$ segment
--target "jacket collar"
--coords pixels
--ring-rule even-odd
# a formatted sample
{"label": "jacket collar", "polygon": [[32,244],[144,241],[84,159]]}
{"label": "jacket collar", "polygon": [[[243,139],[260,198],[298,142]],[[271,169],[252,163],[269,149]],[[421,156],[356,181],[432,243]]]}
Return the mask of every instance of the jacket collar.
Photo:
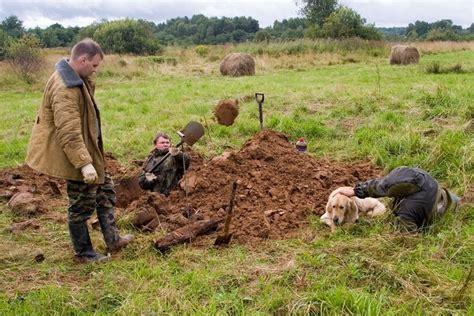
{"label": "jacket collar", "polygon": [[168,152],[168,150],[165,151],[155,148],[153,150],[153,155],[156,156],[162,156],[167,154]]}
{"label": "jacket collar", "polygon": [[68,63],[66,59],[62,59],[57,63],[56,64],[56,69],[58,72],[67,88],[78,87],[76,86],[81,86],[85,83],[83,81],[72,68]]}

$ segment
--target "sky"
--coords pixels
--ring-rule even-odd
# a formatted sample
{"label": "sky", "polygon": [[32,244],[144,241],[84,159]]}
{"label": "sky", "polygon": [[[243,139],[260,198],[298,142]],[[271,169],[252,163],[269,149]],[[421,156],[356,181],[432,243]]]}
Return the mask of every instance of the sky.
{"label": "sky", "polygon": [[[271,26],[275,20],[281,20],[299,16],[298,12],[301,7],[301,0],[178,0],[174,1],[166,0],[77,0],[73,1],[67,0],[0,0],[0,21],[11,15],[17,16],[26,28],[33,28],[37,26],[45,28],[57,22],[65,27],[72,26],[86,26],[103,19],[112,20],[127,18],[142,19],[160,23],[172,18],[202,14],[208,17],[220,17],[249,16],[259,21],[260,27]],[[451,19],[454,24],[469,27],[474,21],[474,0],[339,0],[338,3],[349,7],[356,11],[369,23],[373,23],[377,27],[405,26],[418,20],[433,22],[443,19]]]}

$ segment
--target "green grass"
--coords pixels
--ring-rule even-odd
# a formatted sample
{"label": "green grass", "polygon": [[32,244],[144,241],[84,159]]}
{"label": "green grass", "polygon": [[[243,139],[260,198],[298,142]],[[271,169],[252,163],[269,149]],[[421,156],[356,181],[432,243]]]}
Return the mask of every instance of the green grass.
{"label": "green grass", "polygon": [[[0,231],[0,285],[0,315],[60,314],[240,314],[358,314],[377,315],[474,314],[473,289],[471,280],[462,298],[458,294],[474,260],[474,207],[471,203],[463,205],[458,213],[447,216],[422,235],[404,236],[391,228],[389,216],[331,234],[315,217],[310,220],[315,239],[274,241],[252,248],[235,245],[223,250],[178,247],[166,256],[158,255],[151,246],[154,235],[135,232],[138,240],[108,263],[99,265],[77,265],[73,263],[66,225],[41,218],[41,230],[15,235]],[[206,134],[194,147],[208,158],[229,148],[237,149],[259,129],[258,108],[253,98],[255,92],[265,92],[264,125],[288,134],[292,141],[305,136],[311,155],[337,160],[369,159],[387,172],[399,165],[421,166],[460,195],[470,192],[472,198],[474,144],[472,127],[474,91],[474,51],[462,51],[422,55],[421,64],[401,67],[388,65],[386,56],[372,57],[362,62],[291,69],[270,69],[253,77],[229,78],[213,74],[196,75],[192,72],[169,72],[167,63],[155,63],[152,68],[136,68],[137,76],[122,75],[120,67],[103,69],[110,71],[98,78],[96,97],[101,109],[106,150],[114,153],[125,166],[135,159],[143,159],[151,148],[151,141],[157,130],[165,130],[177,141],[177,132],[191,119],[208,123]],[[37,107],[41,101],[42,85],[30,87],[19,83],[1,86],[0,169],[22,164]],[[224,98],[241,99],[239,117],[232,127],[219,126],[212,120],[212,110],[217,101]],[[465,72],[439,74],[426,72],[426,67],[434,62],[448,66],[460,63]],[[4,202],[0,202],[0,227],[6,227],[16,219]],[[46,261],[36,264],[32,258],[37,249],[45,253]],[[103,250],[100,233],[93,232],[93,243]]]}

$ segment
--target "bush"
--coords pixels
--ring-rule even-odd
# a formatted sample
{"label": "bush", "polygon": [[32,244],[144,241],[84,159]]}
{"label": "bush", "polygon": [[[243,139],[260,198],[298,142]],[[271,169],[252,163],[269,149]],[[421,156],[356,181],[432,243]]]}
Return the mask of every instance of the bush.
{"label": "bush", "polygon": [[254,39],[255,42],[268,42],[271,38],[271,33],[265,30],[261,30],[257,32]]}
{"label": "bush", "polygon": [[162,52],[163,48],[159,45],[158,41],[154,36],[151,26],[144,21],[138,21],[130,19],[108,22],[100,25],[94,34],[94,39],[99,43],[106,53],[130,54],[143,55],[154,55]]}
{"label": "bush", "polygon": [[6,48],[6,58],[16,75],[17,75],[23,80],[28,83],[33,83],[35,73],[40,69],[42,61],[40,40],[34,35],[27,35],[17,40],[15,40]]}
{"label": "bush", "polygon": [[199,45],[195,47],[195,51],[199,56],[204,57],[208,55],[209,51],[209,47],[205,45]]}

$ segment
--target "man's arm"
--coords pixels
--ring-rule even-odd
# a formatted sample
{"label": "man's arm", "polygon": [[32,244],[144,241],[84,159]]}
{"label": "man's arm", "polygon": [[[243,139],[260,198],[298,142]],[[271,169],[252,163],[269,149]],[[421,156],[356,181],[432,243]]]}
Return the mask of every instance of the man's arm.
{"label": "man's arm", "polygon": [[361,198],[372,197],[376,198],[381,197],[405,197],[421,190],[421,188],[425,181],[424,175],[420,172],[412,168],[404,167],[400,167],[395,169],[385,177],[364,182],[358,183],[353,189],[355,196]]}

